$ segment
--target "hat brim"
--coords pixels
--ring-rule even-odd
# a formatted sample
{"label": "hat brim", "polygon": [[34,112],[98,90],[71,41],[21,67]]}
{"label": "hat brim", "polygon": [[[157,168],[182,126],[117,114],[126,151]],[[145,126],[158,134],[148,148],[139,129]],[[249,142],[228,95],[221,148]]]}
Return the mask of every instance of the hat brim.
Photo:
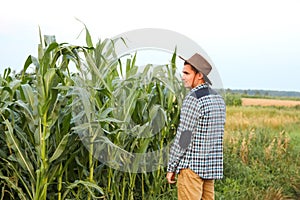
{"label": "hat brim", "polygon": [[179,55],[179,58],[190,64],[192,66],[199,72],[203,75],[205,82],[209,84],[210,85],[212,85],[212,83],[208,77],[202,72],[197,69],[194,65],[184,58]]}

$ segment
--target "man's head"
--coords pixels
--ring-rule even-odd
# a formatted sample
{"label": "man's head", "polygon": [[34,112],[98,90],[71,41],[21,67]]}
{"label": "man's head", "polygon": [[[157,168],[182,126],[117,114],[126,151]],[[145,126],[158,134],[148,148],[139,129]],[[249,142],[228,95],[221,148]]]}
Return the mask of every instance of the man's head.
{"label": "man's head", "polygon": [[207,76],[210,72],[212,68],[211,66],[200,54],[196,53],[190,58],[186,60],[180,56],[179,57],[185,61],[183,71],[183,76],[182,78],[184,82],[185,87],[189,88],[193,88],[200,84],[205,83],[205,82],[211,85],[213,85]]}
{"label": "man's head", "polygon": [[188,63],[186,62],[185,61],[184,66],[182,72],[182,79],[185,87],[190,89],[195,87],[201,84],[205,83],[203,75],[200,71],[199,73],[198,70]]}

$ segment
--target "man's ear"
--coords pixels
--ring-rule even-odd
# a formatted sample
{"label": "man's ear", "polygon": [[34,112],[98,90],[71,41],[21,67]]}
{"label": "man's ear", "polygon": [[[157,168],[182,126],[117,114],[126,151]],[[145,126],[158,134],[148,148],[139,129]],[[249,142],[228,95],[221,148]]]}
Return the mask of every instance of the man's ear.
{"label": "man's ear", "polygon": [[199,74],[198,79],[200,80],[204,78],[202,73],[200,72],[197,73]]}

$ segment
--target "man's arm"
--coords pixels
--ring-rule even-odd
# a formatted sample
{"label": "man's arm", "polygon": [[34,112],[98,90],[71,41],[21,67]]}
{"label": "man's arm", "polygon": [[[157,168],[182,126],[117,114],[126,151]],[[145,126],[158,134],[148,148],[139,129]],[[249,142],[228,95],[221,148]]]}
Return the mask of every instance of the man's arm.
{"label": "man's arm", "polygon": [[177,132],[176,137],[170,151],[170,156],[168,164],[168,168],[167,171],[170,172],[175,172],[178,165],[186,150],[191,142],[192,134],[194,128],[196,123],[199,116],[199,110],[198,106],[197,101],[194,96],[188,96],[184,101],[181,109],[180,118],[180,123]]}

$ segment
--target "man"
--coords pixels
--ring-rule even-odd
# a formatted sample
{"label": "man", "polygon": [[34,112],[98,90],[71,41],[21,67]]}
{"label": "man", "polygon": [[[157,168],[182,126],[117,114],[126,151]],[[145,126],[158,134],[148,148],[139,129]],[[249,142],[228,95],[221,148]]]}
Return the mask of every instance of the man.
{"label": "man", "polygon": [[185,87],[191,89],[189,93],[184,99],[180,115],[180,122],[174,142],[171,148],[166,178],[170,184],[175,183],[175,174],[178,174],[177,182],[178,200],[197,200],[201,199],[206,200],[214,199],[214,180],[223,178],[223,139],[226,111],[226,107],[222,97],[208,86],[212,84],[207,76],[213,67],[199,54],[197,53],[187,60],[181,57],[179,57],[185,61],[183,69],[183,74],[182,79]]}

